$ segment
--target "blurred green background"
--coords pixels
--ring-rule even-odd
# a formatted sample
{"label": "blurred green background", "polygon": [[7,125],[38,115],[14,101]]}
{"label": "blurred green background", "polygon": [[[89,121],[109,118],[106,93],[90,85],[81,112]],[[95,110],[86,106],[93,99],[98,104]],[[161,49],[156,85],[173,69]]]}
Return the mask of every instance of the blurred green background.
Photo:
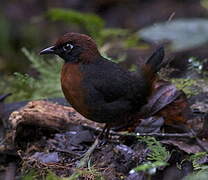
{"label": "blurred green background", "polygon": [[45,98],[62,96],[59,83],[59,74],[62,62],[58,59],[53,61],[50,56],[44,60],[38,54],[41,49],[50,45],[61,35],[69,31],[84,33],[93,37],[96,41],[102,54],[112,60],[133,71],[144,59],[148,57],[157,46],[164,44],[167,50],[167,57],[174,57],[174,63],[171,65],[178,70],[172,76],[177,77],[179,73],[181,78],[192,78],[192,75],[186,73],[190,63],[196,70],[197,75],[204,75],[207,70],[207,61],[208,53],[207,49],[208,35],[208,0],[132,0],[69,0],[23,0],[19,1],[15,0],[1,0],[0,13],[0,94],[4,94],[10,92],[14,93],[8,101],[17,101],[31,99]]}

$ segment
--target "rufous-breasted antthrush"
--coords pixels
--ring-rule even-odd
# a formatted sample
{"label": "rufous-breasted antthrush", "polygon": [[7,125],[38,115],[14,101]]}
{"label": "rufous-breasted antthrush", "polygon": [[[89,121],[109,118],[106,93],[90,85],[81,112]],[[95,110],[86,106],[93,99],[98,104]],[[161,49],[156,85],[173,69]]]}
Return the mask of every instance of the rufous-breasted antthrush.
{"label": "rufous-breasted antthrush", "polygon": [[77,33],[67,33],[58,39],[54,45],[41,51],[40,54],[55,54],[61,57],[64,61],[61,74],[61,84],[63,92],[66,98],[73,107],[76,110],[85,117],[93,121],[106,124],[108,128],[115,125],[120,125],[128,123],[129,117],[136,113],[138,113],[142,106],[147,102],[147,98],[151,93],[152,84],[156,73],[161,67],[164,55],[164,50],[161,46],[143,65],[138,68],[136,73],[128,72],[130,71],[124,69],[117,64],[108,60],[101,56],[94,40],[90,37],[86,35]]}

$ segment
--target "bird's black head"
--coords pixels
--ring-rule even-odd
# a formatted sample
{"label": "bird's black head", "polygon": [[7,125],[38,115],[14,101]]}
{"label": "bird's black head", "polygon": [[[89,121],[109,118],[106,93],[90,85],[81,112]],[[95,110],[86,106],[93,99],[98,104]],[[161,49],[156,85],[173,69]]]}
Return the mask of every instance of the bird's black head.
{"label": "bird's black head", "polygon": [[74,63],[78,62],[87,63],[94,60],[98,56],[100,55],[97,49],[97,47],[94,41],[89,36],[77,33],[67,33],[58,39],[56,43],[52,46],[42,50],[40,53],[41,55],[44,54],[55,54],[59,56],[66,62],[70,62]]}

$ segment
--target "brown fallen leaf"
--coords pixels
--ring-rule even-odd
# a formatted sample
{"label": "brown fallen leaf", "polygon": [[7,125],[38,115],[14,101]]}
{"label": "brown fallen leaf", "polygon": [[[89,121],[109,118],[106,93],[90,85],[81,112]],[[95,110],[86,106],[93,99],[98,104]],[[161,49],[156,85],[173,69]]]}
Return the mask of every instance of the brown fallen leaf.
{"label": "brown fallen leaf", "polygon": [[157,114],[157,115],[162,116],[165,120],[165,124],[168,125],[174,125],[187,124],[187,122],[191,113],[191,111],[185,94],[181,92],[180,96],[175,99],[171,104],[169,104],[160,111]]}
{"label": "brown fallen leaf", "polygon": [[141,112],[142,117],[159,116],[164,118],[165,122],[166,125],[185,124],[186,124],[189,116],[191,112],[186,96],[183,91],[179,90],[172,84],[168,82],[164,81],[156,81],[154,87],[155,85],[152,95],[149,97],[148,102],[142,109]]}

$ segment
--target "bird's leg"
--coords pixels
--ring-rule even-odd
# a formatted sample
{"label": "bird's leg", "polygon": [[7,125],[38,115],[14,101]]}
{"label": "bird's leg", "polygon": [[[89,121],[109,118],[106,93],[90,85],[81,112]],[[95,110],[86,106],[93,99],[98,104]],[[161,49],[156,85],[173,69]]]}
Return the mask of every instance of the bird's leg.
{"label": "bird's leg", "polygon": [[109,137],[110,127],[111,126],[107,125],[105,134],[104,135],[104,139],[106,139],[106,141]]}
{"label": "bird's leg", "polygon": [[107,136],[104,136],[107,131],[108,127],[108,123],[107,125],[106,123],[102,131],[98,136],[99,139],[102,139]]}
{"label": "bird's leg", "polygon": [[99,147],[100,146],[101,146],[107,143],[108,137],[109,137],[110,125],[108,124],[106,124],[103,129],[102,132],[98,135],[98,139],[100,139]]}

